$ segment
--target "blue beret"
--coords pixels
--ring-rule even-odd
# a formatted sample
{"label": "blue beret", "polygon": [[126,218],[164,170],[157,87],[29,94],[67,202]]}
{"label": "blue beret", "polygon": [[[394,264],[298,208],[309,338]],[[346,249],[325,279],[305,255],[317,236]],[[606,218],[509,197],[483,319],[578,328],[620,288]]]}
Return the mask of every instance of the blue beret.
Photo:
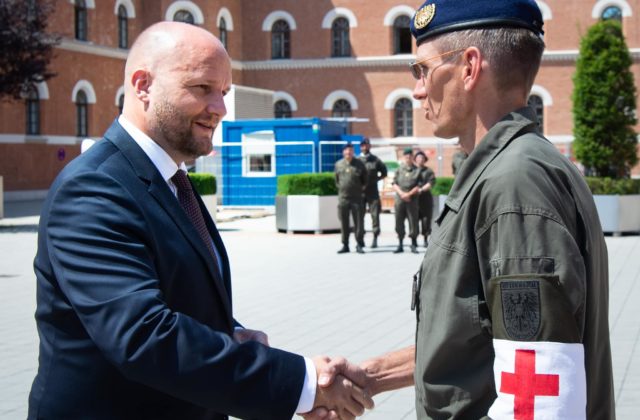
{"label": "blue beret", "polygon": [[543,34],[543,21],[541,12],[534,0],[474,0],[469,2],[457,0],[427,0],[416,12],[410,24],[411,31],[418,44],[429,38],[445,33],[456,31],[476,28],[499,27],[519,27],[529,29],[539,36]]}

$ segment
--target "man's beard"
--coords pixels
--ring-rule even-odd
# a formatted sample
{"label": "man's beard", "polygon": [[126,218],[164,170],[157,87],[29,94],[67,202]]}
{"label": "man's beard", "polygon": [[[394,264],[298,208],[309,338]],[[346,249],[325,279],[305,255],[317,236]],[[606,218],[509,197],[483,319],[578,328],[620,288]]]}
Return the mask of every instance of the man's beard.
{"label": "man's beard", "polygon": [[207,154],[211,152],[212,145],[210,140],[206,146],[204,146],[194,138],[191,123],[191,119],[185,115],[175,106],[166,100],[161,100],[154,108],[154,113],[159,133],[171,149],[191,158],[196,158]]}

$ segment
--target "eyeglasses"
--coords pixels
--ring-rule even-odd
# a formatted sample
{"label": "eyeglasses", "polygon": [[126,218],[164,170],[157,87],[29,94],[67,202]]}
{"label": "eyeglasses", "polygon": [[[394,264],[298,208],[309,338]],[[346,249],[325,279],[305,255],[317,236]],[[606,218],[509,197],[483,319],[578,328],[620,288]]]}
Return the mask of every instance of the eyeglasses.
{"label": "eyeglasses", "polygon": [[443,53],[436,56],[431,57],[414,62],[409,64],[412,76],[417,80],[425,79],[429,71],[421,64],[428,61],[438,58],[461,52],[467,49],[465,47],[460,49],[454,50]]}

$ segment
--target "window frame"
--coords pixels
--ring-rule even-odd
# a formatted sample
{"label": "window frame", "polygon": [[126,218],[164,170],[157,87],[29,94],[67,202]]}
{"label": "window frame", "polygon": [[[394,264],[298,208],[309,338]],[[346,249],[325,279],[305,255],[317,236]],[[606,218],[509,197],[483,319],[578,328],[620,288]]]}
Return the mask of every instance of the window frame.
{"label": "window frame", "polygon": [[399,98],[395,103],[393,109],[393,115],[394,137],[413,137],[413,105],[411,100],[407,98]]}
{"label": "window frame", "polygon": [[[410,24],[411,18],[405,15],[401,15],[395,18],[392,26],[393,30],[393,55],[404,54],[412,54],[412,36],[410,30]],[[400,20],[405,21],[406,26],[400,26]],[[403,50],[402,47],[408,46],[408,49]],[[404,41],[408,45],[402,45]]]}
{"label": "window frame", "polygon": [[278,19],[273,24],[271,30],[271,59],[286,59],[290,58],[290,37],[291,31],[289,23],[283,19]]}
{"label": "window frame", "polygon": [[281,99],[274,102],[274,118],[279,119],[283,119],[292,118],[292,108],[290,103],[287,100]]}
{"label": "window frame", "polygon": [[40,97],[37,88],[33,85],[31,85],[25,97],[25,115],[26,119],[25,132],[28,135],[41,135],[40,116]]}
{"label": "window frame", "polygon": [[87,41],[88,37],[87,7],[85,0],[75,0],[74,5],[74,24],[75,26],[74,31],[75,39],[82,41]]}
{"label": "window frame", "polygon": [[351,57],[350,28],[349,21],[346,17],[340,16],[333,20],[331,27],[331,57]]}
{"label": "window frame", "polygon": [[84,90],[79,90],[76,94],[75,102],[76,106],[76,137],[87,137],[89,132],[88,104],[88,96]]}
{"label": "window frame", "polygon": [[353,111],[351,103],[345,99],[341,98],[335,101],[332,106],[331,113],[332,118],[349,118],[353,116]]}
{"label": "window frame", "polygon": [[118,47],[122,49],[128,49],[128,16],[127,11],[125,6],[121,4],[118,8]]}

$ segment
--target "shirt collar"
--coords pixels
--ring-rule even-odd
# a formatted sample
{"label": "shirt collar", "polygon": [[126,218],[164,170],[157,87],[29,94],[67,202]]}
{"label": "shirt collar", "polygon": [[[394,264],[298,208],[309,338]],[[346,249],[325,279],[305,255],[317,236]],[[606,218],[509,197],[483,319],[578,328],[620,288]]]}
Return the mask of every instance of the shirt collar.
{"label": "shirt collar", "polygon": [[508,114],[491,128],[468,157],[456,177],[445,204],[454,211],[458,212],[469,193],[487,167],[508,145],[520,132],[536,131],[536,115],[533,109],[525,107]]}
{"label": "shirt collar", "polygon": [[182,169],[186,172],[186,165],[182,161],[179,167],[168,154],[153,140],[122,115],[120,115],[118,121],[123,128],[134,140],[142,149],[158,170],[165,181],[169,182],[170,178],[174,176],[178,169]]}

